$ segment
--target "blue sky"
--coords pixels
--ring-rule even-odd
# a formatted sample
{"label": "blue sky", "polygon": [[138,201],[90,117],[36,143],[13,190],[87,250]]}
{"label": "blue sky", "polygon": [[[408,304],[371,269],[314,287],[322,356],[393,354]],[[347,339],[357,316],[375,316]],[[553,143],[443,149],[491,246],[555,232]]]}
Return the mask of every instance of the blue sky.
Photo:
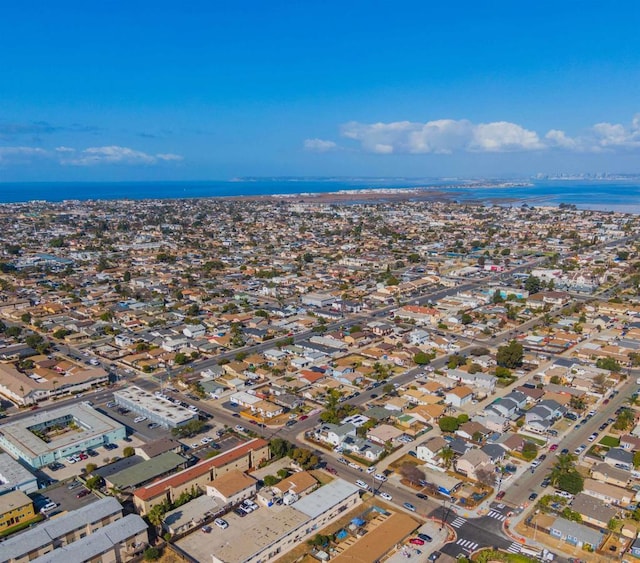
{"label": "blue sky", "polygon": [[4,5],[0,26],[0,181],[62,180],[212,180],[244,176],[314,175],[327,176],[492,176],[566,172],[640,172],[640,3],[633,1],[604,2],[576,1],[367,1],[355,0],[291,1],[91,2],[24,2]]}

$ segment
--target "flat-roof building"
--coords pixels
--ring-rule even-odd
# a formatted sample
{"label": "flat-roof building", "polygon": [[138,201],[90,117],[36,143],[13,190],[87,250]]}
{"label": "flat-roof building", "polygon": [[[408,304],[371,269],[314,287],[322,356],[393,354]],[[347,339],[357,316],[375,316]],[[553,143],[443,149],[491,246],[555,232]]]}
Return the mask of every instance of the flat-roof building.
{"label": "flat-roof building", "polygon": [[222,531],[214,526],[209,534],[191,534],[177,542],[178,547],[196,560],[217,563],[243,563],[253,561],[260,561],[264,563],[275,560],[307,538],[341,516],[361,502],[358,487],[342,479],[336,479],[290,505],[274,505],[260,509],[243,518],[238,517],[232,513],[225,515],[230,527]]}
{"label": "flat-roof building", "polygon": [[148,392],[136,386],[132,386],[125,389],[118,390],[113,393],[114,399],[117,404],[145,417],[150,421],[161,425],[167,428],[171,428],[183,426],[192,420],[197,419],[198,413],[176,404],[169,400],[154,394]]}
{"label": "flat-roof building", "polygon": [[122,440],[126,437],[126,427],[95,410],[85,402],[47,411],[39,411],[28,417],[17,421],[0,425],[0,447],[16,459],[21,459],[34,468],[39,468],[53,462],[82,451]]}
{"label": "flat-roof building", "polygon": [[[123,518],[122,513],[122,507],[118,501],[112,497],[105,498],[45,521],[30,529],[7,538],[2,544],[0,551],[0,563],[21,563],[31,561],[53,551],[57,547],[61,547],[83,539],[95,538],[98,531]],[[74,558],[67,555],[66,562],[88,560],[80,558]],[[137,527],[131,526],[132,530]]]}
{"label": "flat-roof building", "polygon": [[37,477],[30,472],[17,461],[5,453],[0,453],[0,496],[10,491],[19,490],[28,494],[38,491]]}

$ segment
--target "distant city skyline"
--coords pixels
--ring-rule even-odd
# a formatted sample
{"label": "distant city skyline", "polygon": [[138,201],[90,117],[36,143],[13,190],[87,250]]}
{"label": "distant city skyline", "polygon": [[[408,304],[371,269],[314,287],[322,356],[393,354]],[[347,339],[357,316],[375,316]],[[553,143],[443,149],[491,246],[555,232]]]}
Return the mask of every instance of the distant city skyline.
{"label": "distant city skyline", "polygon": [[0,22],[1,73],[0,100],[0,182],[33,181],[220,180],[248,176],[521,177],[539,174],[640,173],[640,69],[639,4],[623,0],[606,10],[600,1],[543,1],[530,5],[504,0],[492,2],[349,1],[313,3],[289,1],[192,2],[186,7],[163,1],[89,4],[72,1],[52,4],[40,1],[8,5]]}

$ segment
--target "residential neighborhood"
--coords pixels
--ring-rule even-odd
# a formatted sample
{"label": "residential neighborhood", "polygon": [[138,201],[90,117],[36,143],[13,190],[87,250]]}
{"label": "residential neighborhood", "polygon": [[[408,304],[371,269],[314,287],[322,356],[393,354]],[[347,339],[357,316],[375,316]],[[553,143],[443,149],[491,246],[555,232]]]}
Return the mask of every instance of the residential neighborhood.
{"label": "residential neighborhood", "polygon": [[[576,561],[633,560],[640,557],[640,273],[638,219],[631,214],[521,205],[517,207],[400,200],[387,203],[302,202],[273,196],[263,198],[3,204],[0,211],[3,234],[0,265],[0,449],[0,561],[130,560],[171,554],[197,561],[327,561],[365,552],[372,562],[393,557],[449,562],[488,548],[541,560]],[[101,540],[90,543],[78,523],[94,506]],[[62,543],[37,531],[58,521],[70,539]],[[256,529],[253,544],[241,538]],[[486,537],[473,531],[488,523]]]}

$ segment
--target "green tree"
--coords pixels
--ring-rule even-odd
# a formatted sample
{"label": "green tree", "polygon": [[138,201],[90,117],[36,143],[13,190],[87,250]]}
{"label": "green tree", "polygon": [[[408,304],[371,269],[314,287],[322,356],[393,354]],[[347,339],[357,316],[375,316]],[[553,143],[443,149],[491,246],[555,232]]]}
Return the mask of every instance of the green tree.
{"label": "green tree", "polygon": [[468,325],[472,323],[473,321],[473,317],[469,314],[465,312],[461,316],[461,323],[464,325]]}
{"label": "green tree", "polygon": [[147,561],[155,561],[159,559],[161,555],[161,552],[159,548],[155,547],[148,547],[144,552],[144,560]]}
{"label": "green tree", "polygon": [[627,408],[623,408],[618,415],[612,427],[617,430],[627,430],[634,426],[635,421],[635,417],[632,410]]}
{"label": "green tree", "polygon": [[527,279],[524,284],[524,289],[530,293],[530,294],[534,294],[539,292],[541,288],[542,284],[540,279],[535,276],[531,275]]}
{"label": "green tree", "polygon": [[441,450],[439,455],[442,461],[445,468],[449,469],[452,464],[455,454],[454,450],[447,446]]}
{"label": "green tree", "polygon": [[446,417],[442,417],[438,420],[438,424],[442,432],[455,432],[459,427],[460,423],[456,417],[448,416],[444,416]]}
{"label": "green tree", "polygon": [[640,450],[639,450],[635,452],[634,451],[633,460],[633,464],[635,468],[640,467]]}
{"label": "green tree", "polygon": [[97,475],[86,480],[85,485],[88,489],[93,490],[99,488],[102,484],[103,481],[101,476]]}
{"label": "green tree", "polygon": [[10,326],[5,330],[5,334],[10,337],[15,338],[19,337],[22,331],[22,328],[18,326]]}
{"label": "green tree", "polygon": [[30,324],[31,322],[32,317],[31,313],[27,312],[21,315],[21,320],[26,324]]}
{"label": "green tree", "polygon": [[279,482],[281,480],[277,477],[272,475],[266,475],[263,479],[263,481],[264,485],[268,487],[273,486]]}
{"label": "green tree", "polygon": [[557,484],[558,488],[571,494],[575,495],[582,491],[584,487],[584,481],[582,476],[575,470],[564,474],[559,477]]}
{"label": "green tree", "polygon": [[421,351],[415,354],[413,358],[414,362],[418,365],[426,365],[430,363],[432,358],[432,356],[431,355]]}
{"label": "green tree", "polygon": [[619,373],[621,371],[621,367],[617,360],[612,358],[606,357],[604,358],[599,358],[596,362],[596,366],[601,369],[605,369],[611,371],[615,373]]}
{"label": "green tree", "polygon": [[85,467],[85,472],[88,476],[90,474],[97,469],[97,464],[93,463],[87,463]]}
{"label": "green tree", "polygon": [[133,456],[135,453],[134,448],[130,446],[128,446],[123,449],[123,456],[126,457],[124,458]]}
{"label": "green tree", "polygon": [[508,345],[499,347],[496,356],[496,361],[498,366],[512,369],[520,367],[523,361],[523,345],[513,339]]}
{"label": "green tree", "polygon": [[272,438],[269,443],[272,455],[274,459],[279,459],[286,456],[290,453],[292,449],[292,445],[286,440],[281,438]]}
{"label": "green tree", "polygon": [[537,445],[533,442],[528,441],[523,445],[522,454],[523,458],[528,461],[533,460],[537,456],[538,450]]}
{"label": "green tree", "polygon": [[559,454],[549,474],[549,479],[553,485],[557,485],[560,477],[574,470],[575,468],[576,456],[569,454]]}
{"label": "green tree", "polygon": [[176,365],[182,365],[186,364],[189,360],[189,359],[186,354],[182,353],[183,352],[178,352],[174,357],[174,361]]}

